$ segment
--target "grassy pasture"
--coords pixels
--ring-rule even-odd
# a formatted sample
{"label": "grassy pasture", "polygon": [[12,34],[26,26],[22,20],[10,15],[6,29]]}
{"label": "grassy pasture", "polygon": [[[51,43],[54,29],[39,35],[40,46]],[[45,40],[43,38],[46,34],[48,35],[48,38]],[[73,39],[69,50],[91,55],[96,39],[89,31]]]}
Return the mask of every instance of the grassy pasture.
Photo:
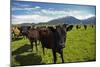
{"label": "grassy pasture", "polygon": [[[62,50],[64,50],[64,57],[65,63],[76,62],[92,61],[95,61],[96,59],[96,41],[95,37],[96,33],[95,34],[96,30],[94,26],[93,29],[89,24],[87,28],[86,31],[82,25],[81,28],[82,29],[77,30],[75,26],[74,27],[72,30],[67,32],[66,47]],[[53,58],[51,49],[45,49],[45,55],[43,55],[41,44],[38,45],[38,51],[37,53],[35,47],[32,48],[34,49],[33,52],[30,52],[30,44],[28,40],[29,39],[25,39],[21,37],[19,38],[16,40],[11,42],[11,64],[14,65],[27,65],[42,64],[52,64],[53,62]],[[59,54],[57,54],[57,63],[61,63],[61,59]]]}

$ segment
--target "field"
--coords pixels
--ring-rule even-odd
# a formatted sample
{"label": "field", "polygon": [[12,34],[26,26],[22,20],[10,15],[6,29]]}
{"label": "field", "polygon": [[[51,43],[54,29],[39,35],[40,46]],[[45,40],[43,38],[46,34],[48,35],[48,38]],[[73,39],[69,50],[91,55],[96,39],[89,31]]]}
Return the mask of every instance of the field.
{"label": "field", "polygon": [[[77,30],[75,26],[74,27],[71,31],[68,31],[66,35],[67,35],[66,44],[65,48],[63,49],[64,51],[64,57],[65,63],[78,62],[91,61],[95,61],[96,59],[96,37],[95,39],[96,35],[96,31],[95,27],[92,28],[89,24],[87,28],[86,31],[82,25],[81,28],[82,29]],[[33,50],[34,48],[33,52],[30,52],[30,44],[28,40],[28,39],[20,37],[19,39],[18,37],[18,39],[11,42],[11,64],[14,65],[29,65],[44,64],[51,64],[53,63],[53,59],[52,52],[50,49],[45,49],[45,55],[43,55],[41,44],[38,45],[38,51],[37,53],[34,45]],[[57,63],[61,63],[61,59],[59,54],[57,54]]]}

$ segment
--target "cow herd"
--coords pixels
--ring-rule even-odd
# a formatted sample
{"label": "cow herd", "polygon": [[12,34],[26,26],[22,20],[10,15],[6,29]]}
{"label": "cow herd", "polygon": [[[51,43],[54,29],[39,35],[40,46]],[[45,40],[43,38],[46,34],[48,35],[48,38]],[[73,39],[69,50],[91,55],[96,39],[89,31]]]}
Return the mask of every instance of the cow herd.
{"label": "cow herd", "polygon": [[[57,59],[56,53],[59,53],[61,57],[62,63],[64,63],[63,53],[63,49],[65,46],[66,39],[66,35],[68,31],[73,30],[71,29],[75,26],[72,25],[64,24],[60,25],[57,25],[53,27],[54,26],[47,26],[49,27],[43,26],[39,27],[31,26],[27,26],[13,27],[11,29],[12,40],[17,38],[18,37],[22,36],[23,37],[28,39],[31,45],[31,51],[33,51],[33,41],[35,44],[36,50],[38,53],[37,42],[41,43],[42,47],[43,54],[45,55],[45,48],[50,49],[52,50],[53,58],[54,63],[56,63]],[[80,25],[76,25],[76,29],[80,29],[82,27]],[[87,25],[84,25],[84,29],[86,30],[87,29]]]}

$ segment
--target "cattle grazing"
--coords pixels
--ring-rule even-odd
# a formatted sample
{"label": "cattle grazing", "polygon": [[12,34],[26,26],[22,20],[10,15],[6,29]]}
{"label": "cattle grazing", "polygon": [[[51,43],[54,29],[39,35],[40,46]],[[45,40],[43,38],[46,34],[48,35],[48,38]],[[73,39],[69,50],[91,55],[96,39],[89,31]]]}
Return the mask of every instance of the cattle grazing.
{"label": "cattle grazing", "polygon": [[69,28],[68,26],[67,31],[72,30],[73,26],[74,25],[69,25]]}
{"label": "cattle grazing", "polygon": [[87,29],[87,25],[84,25],[84,29],[86,30]]}
{"label": "cattle grazing", "polygon": [[80,25],[76,25],[76,29],[80,29],[82,27]]}
{"label": "cattle grazing", "polygon": [[[52,50],[54,61],[55,64],[57,60],[56,54],[57,52],[61,55],[62,63],[64,63],[63,52],[63,48],[65,47],[66,35],[66,31],[69,30],[65,28],[69,25],[64,24],[62,25],[56,26],[56,28],[51,27],[45,28],[41,28],[39,32],[40,36],[40,40],[42,45],[43,51],[44,53],[44,48],[52,49]],[[70,25],[70,27],[71,27],[71,26]],[[69,27],[68,26],[68,28],[69,28]],[[71,30],[71,29],[70,28],[70,30]]]}
{"label": "cattle grazing", "polygon": [[93,29],[93,24],[92,27]]}
{"label": "cattle grazing", "polygon": [[76,29],[78,29],[78,25],[76,25]]}

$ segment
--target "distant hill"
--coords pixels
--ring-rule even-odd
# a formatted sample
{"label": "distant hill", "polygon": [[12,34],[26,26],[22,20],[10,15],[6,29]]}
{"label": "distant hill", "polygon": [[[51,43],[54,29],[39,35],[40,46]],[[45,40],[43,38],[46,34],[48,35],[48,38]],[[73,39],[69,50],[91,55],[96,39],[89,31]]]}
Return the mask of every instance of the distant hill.
{"label": "distant hill", "polygon": [[18,25],[25,26],[38,25],[36,26],[41,25],[50,25],[63,24],[63,23],[66,24],[96,24],[96,17],[94,17],[96,16],[92,17],[82,20],[80,20],[72,16],[66,16],[68,17],[64,17],[56,19],[46,22],[41,22],[37,24],[33,23],[27,23],[17,24]]}
{"label": "distant hill", "polygon": [[65,17],[52,20],[47,23],[56,24],[60,24],[64,23],[69,24],[79,24],[81,21],[71,16],[67,16],[69,17]]}
{"label": "distant hill", "polygon": [[49,21],[48,24],[63,24],[61,23],[70,24],[95,24],[96,20],[96,17],[92,17],[87,19],[81,20],[80,20],[76,18],[71,16],[67,16],[67,17],[60,18]]}
{"label": "distant hill", "polygon": [[23,23],[19,25],[23,26],[28,26],[35,25],[35,23]]}
{"label": "distant hill", "polygon": [[82,20],[81,20],[83,24],[96,24],[96,17],[90,17],[90,18]]}

